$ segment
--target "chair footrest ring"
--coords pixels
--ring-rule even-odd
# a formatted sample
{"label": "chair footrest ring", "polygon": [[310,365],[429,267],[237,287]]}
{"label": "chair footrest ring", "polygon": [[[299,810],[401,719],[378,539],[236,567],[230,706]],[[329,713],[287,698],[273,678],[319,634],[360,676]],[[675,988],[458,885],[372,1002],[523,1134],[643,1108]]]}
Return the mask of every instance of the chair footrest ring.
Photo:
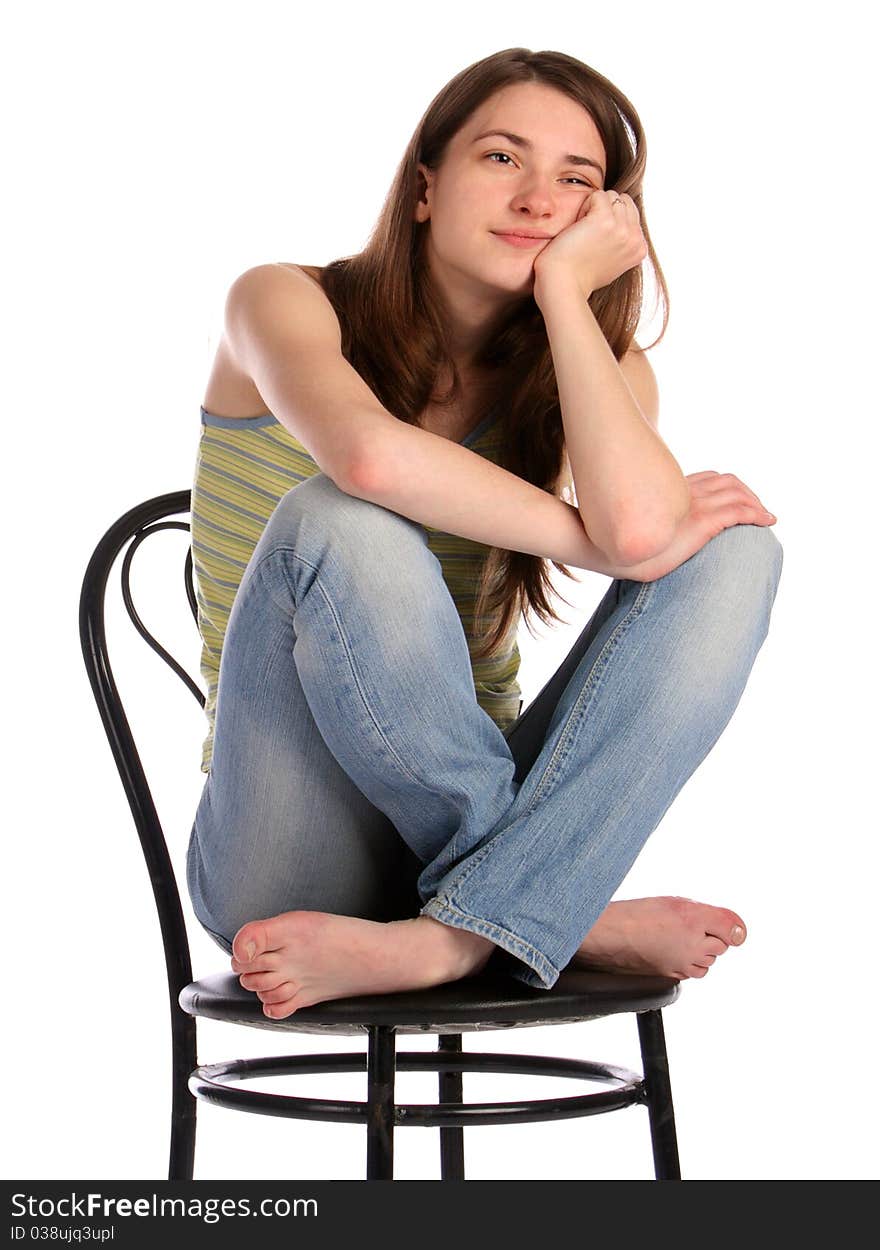
{"label": "chair footrest ring", "polygon": [[[610,1083],[614,1088],[595,1093],[552,1099],[481,1103],[394,1104],[394,1126],[462,1127],[480,1124],[524,1123],[605,1113],[646,1101],[644,1079],[627,1069],[603,1063],[539,1056],[477,1052],[462,1052],[446,1055],[439,1051],[397,1052],[395,1060],[397,1071],[492,1072],[570,1078]],[[229,1083],[263,1077],[367,1070],[367,1054],[346,1053],[269,1057],[224,1062],[200,1066],[192,1071],[187,1084],[193,1095],[214,1104],[241,1111],[299,1119],[362,1123],[368,1121],[368,1102],[306,1098],[231,1087]]]}

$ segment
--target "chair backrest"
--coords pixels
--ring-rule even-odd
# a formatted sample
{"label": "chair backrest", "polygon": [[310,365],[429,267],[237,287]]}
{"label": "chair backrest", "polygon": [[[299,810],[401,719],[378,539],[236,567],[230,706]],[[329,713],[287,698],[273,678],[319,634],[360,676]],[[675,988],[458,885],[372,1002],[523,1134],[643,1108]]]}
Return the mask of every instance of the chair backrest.
{"label": "chair backrest", "polygon": [[[181,1017],[178,1001],[180,990],[192,981],[191,957],[180,895],[166,840],[110,666],[105,635],[105,597],[109,575],[120,550],[128,544],[121,568],[122,597],[129,617],[140,634],[168,664],[204,708],[205,695],[177,661],[149,633],[135,609],[131,595],[130,570],[134,553],[148,536],[165,529],[191,530],[188,521],[172,521],[165,518],[191,510],[191,492],[187,490],[151,498],[128,511],[107,530],[95,549],[84,576],[79,607],[80,640],[88,676],[136,826],[154,894],[163,938],[173,1023]],[[184,571],[184,586],[195,622],[198,618],[192,570],[192,550],[188,543]]]}

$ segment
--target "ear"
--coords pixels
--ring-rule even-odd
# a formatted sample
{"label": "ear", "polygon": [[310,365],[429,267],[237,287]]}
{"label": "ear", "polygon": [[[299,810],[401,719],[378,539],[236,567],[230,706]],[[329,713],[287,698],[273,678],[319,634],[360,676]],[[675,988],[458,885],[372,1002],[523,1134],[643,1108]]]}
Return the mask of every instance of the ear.
{"label": "ear", "polygon": [[431,196],[434,174],[424,163],[419,162],[417,166],[417,182],[418,190],[414,216],[417,221],[422,222],[428,220],[430,216]]}

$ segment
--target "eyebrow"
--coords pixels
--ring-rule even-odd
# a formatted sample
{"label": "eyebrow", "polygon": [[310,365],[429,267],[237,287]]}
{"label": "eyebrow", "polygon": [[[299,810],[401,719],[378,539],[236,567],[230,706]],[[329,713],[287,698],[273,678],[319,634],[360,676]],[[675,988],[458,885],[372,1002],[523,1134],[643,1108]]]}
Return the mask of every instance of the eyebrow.
{"label": "eyebrow", "polygon": [[[534,146],[531,141],[523,137],[504,130],[492,130],[479,135],[472,141],[475,143],[483,139],[497,135],[507,139],[512,144],[521,147],[526,150],[532,150]],[[605,173],[600,164],[591,158],[573,154],[568,154],[563,157],[564,162],[576,165],[590,166],[597,170],[604,182]]]}

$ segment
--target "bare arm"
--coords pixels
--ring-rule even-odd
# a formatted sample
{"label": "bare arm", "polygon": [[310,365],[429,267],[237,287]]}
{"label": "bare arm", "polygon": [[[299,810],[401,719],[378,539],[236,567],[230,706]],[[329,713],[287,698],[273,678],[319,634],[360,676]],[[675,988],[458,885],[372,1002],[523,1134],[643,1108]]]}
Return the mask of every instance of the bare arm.
{"label": "bare arm", "polygon": [[547,270],[535,284],[534,296],[544,318],[556,373],[566,442],[581,515],[588,533],[613,559],[628,564],[646,560],[666,548],[690,505],[689,491],[680,466],[641,409],[578,283],[567,272]]}
{"label": "bare arm", "polygon": [[341,351],[341,331],[336,313],[325,294],[301,271],[275,264],[263,264],[243,272],[232,284],[226,297],[224,331],[229,350],[239,370],[253,381],[271,413],[308,451],[320,470],[346,491],[350,463],[360,460],[362,443],[372,443],[376,429],[395,421]]}
{"label": "bare arm", "polygon": [[[349,483],[349,491],[424,524],[486,544],[537,555],[574,567],[592,570],[608,576],[642,580],[639,573],[645,562],[613,560],[588,536],[578,509],[459,445],[425,430],[396,421],[383,427],[385,437],[366,449],[361,466]],[[657,431],[659,418],[659,397],[656,379],[645,354],[637,346],[624,355],[619,367],[648,424]]]}
{"label": "bare arm", "polygon": [[577,508],[532,484],[461,445],[428,431],[393,419],[349,478],[349,492],[418,522],[483,544],[545,557],[570,566],[616,576],[616,568],[588,536]]}
{"label": "bare arm", "polygon": [[275,418],[305,447],[320,469],[347,493],[367,499],[418,522],[489,545],[546,557],[574,567],[617,575],[604,553],[587,536],[578,509],[460,445],[401,421],[389,413],[341,353],[341,330],[334,310],[324,294],[303,273],[270,263],[246,271],[233,282],[226,300],[225,333],[236,365],[252,380]]}

